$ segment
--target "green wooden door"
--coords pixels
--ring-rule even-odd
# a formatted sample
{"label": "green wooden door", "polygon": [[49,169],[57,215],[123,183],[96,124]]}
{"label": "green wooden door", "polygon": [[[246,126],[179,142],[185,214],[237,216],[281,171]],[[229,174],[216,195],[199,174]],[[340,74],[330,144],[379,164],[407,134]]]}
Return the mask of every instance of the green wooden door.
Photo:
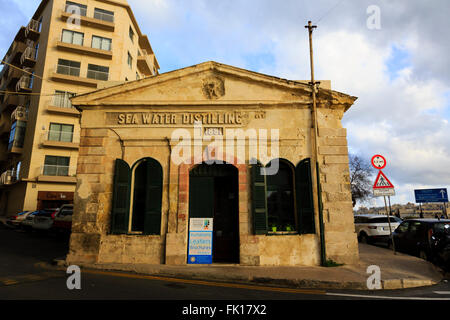
{"label": "green wooden door", "polygon": [[190,185],[189,189],[189,218],[214,218],[214,177],[209,177],[191,176],[189,181]]}

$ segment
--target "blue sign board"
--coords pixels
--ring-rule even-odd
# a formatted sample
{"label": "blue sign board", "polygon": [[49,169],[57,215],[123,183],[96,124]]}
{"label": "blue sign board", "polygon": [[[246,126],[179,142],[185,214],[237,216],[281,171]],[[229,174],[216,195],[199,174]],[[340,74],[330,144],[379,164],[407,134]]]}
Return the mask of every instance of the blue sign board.
{"label": "blue sign board", "polygon": [[190,221],[189,232],[188,255],[188,264],[212,264],[213,231],[213,218],[191,218]]}
{"label": "blue sign board", "polygon": [[441,188],[437,189],[424,189],[414,190],[415,195],[416,203],[439,202],[448,202],[448,196],[447,189],[445,188]]}

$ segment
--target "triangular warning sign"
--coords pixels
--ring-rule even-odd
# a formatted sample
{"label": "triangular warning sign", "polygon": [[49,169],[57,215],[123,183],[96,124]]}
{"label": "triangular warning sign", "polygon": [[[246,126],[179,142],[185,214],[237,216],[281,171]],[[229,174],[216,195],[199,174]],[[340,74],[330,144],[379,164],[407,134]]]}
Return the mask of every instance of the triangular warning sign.
{"label": "triangular warning sign", "polygon": [[381,170],[380,170],[378,175],[376,179],[374,184],[373,189],[394,188],[393,184],[391,183],[387,177],[383,174]]}

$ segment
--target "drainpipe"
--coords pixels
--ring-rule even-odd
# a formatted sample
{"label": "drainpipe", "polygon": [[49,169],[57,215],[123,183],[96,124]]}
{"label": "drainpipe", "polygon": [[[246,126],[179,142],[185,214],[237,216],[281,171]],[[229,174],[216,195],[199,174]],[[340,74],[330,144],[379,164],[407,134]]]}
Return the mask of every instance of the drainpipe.
{"label": "drainpipe", "polygon": [[171,172],[171,158],[172,148],[170,143],[170,139],[167,137],[165,137],[165,141],[167,142],[169,152],[168,161],[168,174],[167,195],[167,206],[168,204],[167,213],[167,219],[165,227],[165,241],[163,259],[163,264],[166,264],[166,253],[167,241],[168,227],[171,209],[170,211],[170,192],[171,178],[170,180]]}

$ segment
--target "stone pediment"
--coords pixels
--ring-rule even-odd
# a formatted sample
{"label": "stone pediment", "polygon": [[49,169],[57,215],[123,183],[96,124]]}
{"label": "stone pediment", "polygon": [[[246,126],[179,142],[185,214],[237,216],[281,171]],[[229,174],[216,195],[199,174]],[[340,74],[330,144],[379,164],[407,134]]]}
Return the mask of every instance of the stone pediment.
{"label": "stone pediment", "polygon": [[[307,105],[311,103],[311,89],[309,85],[299,81],[293,81],[274,77],[214,62],[206,62],[201,64],[181,69],[136,81],[123,83],[118,85],[78,96],[72,99],[73,104],[81,109],[91,106],[157,106],[178,105],[183,106],[192,105],[265,105],[302,104]],[[330,105],[336,103],[331,100],[343,100],[341,104],[348,104],[348,108],[356,98],[330,90],[319,89],[319,96],[330,101]]]}

